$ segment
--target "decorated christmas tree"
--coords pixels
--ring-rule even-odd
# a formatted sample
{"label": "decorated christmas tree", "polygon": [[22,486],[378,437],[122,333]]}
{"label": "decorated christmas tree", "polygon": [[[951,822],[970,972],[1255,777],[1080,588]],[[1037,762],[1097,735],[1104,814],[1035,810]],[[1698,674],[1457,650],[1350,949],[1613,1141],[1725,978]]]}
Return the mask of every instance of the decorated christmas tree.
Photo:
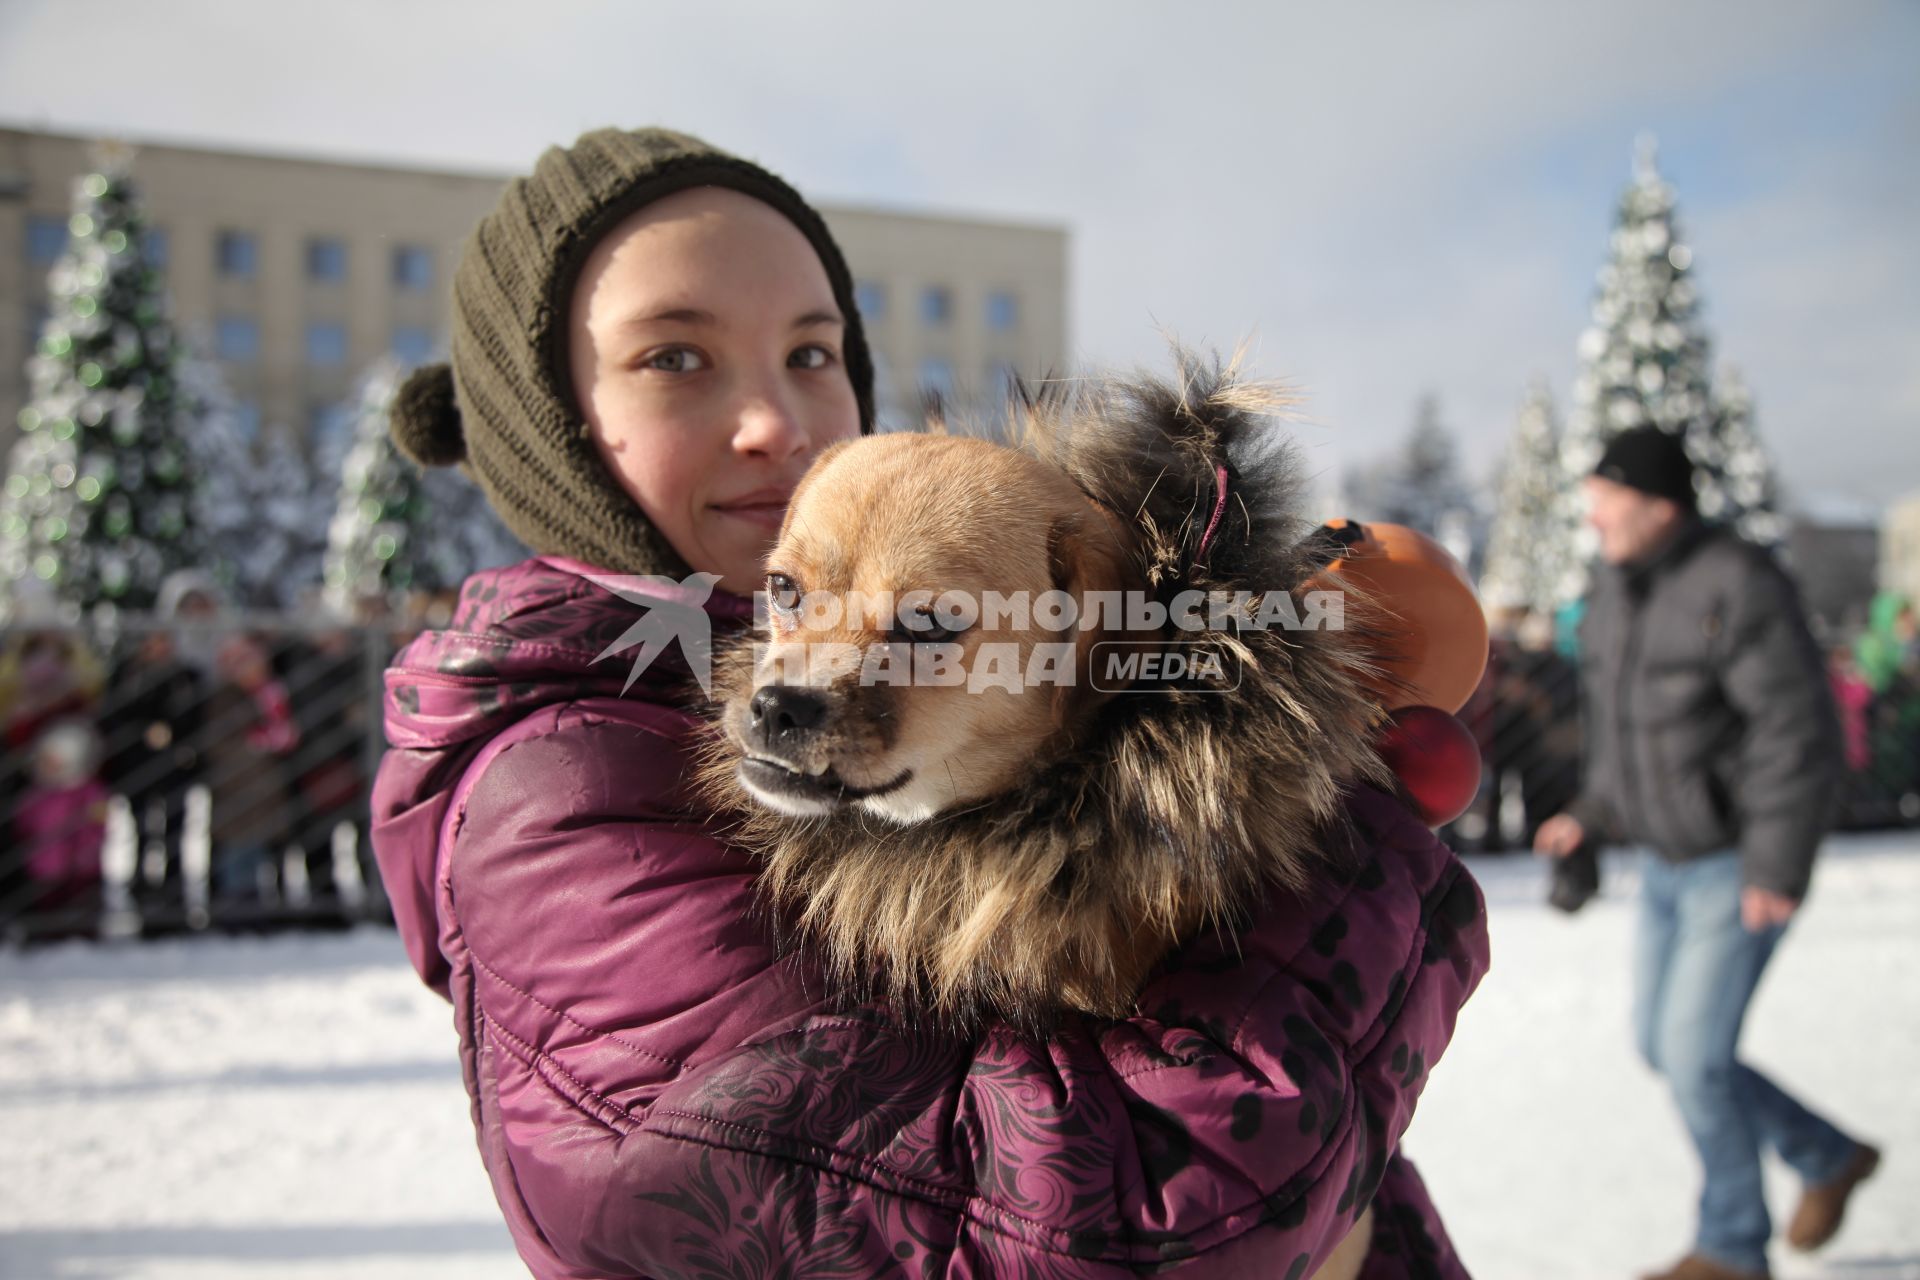
{"label": "decorated christmas tree", "polygon": [[1551,396],[1545,384],[1536,381],[1523,402],[1513,436],[1501,464],[1497,501],[1480,588],[1482,600],[1491,607],[1524,608],[1550,614],[1559,602],[1571,565],[1572,550],[1561,508],[1567,483],[1560,461],[1560,443]]}
{"label": "decorated christmas tree", "polygon": [[1563,450],[1568,469],[1585,475],[1598,460],[1607,440],[1621,430],[1650,423],[1685,437],[1710,429],[1709,341],[1699,318],[1699,299],[1692,278],[1692,251],[1682,240],[1676,223],[1673,190],[1658,176],[1652,139],[1640,140],[1633,181],[1621,200],[1611,238],[1609,262],[1600,270],[1590,326],[1579,338],[1580,366]]}
{"label": "decorated christmas tree", "polygon": [[395,449],[388,431],[389,411],[406,370],[389,359],[377,364],[363,381],[353,416],[352,442],[342,463],[337,505],[329,528],[324,570],[326,602],[339,613],[350,614],[363,602],[378,598],[393,603],[409,592],[456,588],[470,572],[522,559],[528,552],[499,522],[472,481],[452,469],[438,468],[425,474]]}
{"label": "decorated christmas tree", "polygon": [[67,248],[50,273],[51,312],[28,368],[31,390],[0,501],[0,579],[9,585],[30,579],[69,615],[105,607],[138,609],[150,606],[160,582],[170,571],[198,564],[203,550],[194,519],[194,472],[185,439],[192,428],[192,408],[177,379],[180,350],[158,273],[147,255],[145,218],[129,172],[130,152],[102,150],[95,171],[77,180]]}
{"label": "decorated christmas tree", "polygon": [[364,377],[353,409],[352,442],[343,461],[335,513],[330,521],[324,568],[326,602],[337,611],[349,615],[362,600],[394,598],[414,589],[431,589],[431,572],[422,558],[428,510],[419,469],[397,452],[388,433],[388,412],[402,376],[399,365],[383,360]]}
{"label": "decorated christmas tree", "polygon": [[1706,519],[1730,521],[1743,538],[1768,546],[1783,542],[1789,529],[1779,509],[1779,494],[1773,466],[1754,429],[1752,397],[1738,368],[1727,364],[1718,373],[1715,392],[1716,410],[1714,430],[1706,437],[1696,457],[1704,472],[1699,504]]}
{"label": "decorated christmas tree", "polygon": [[1678,229],[1673,190],[1659,176],[1652,138],[1640,139],[1633,182],[1622,197],[1589,326],[1579,340],[1579,371],[1561,457],[1567,478],[1561,520],[1577,552],[1563,592],[1570,598],[1584,586],[1584,563],[1594,548],[1591,531],[1584,526],[1578,480],[1590,472],[1614,433],[1649,423],[1682,437],[1699,471],[1701,514],[1769,542],[1779,538],[1772,471],[1753,434],[1749,407],[1732,412],[1715,398],[1710,376],[1711,345],[1700,316],[1700,298],[1692,276],[1693,255]]}

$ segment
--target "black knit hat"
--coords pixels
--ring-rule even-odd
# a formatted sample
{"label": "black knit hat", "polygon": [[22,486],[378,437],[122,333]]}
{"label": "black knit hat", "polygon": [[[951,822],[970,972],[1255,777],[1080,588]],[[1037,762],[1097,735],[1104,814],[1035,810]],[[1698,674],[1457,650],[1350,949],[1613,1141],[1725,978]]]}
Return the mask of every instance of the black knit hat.
{"label": "black knit hat", "polygon": [[873,369],[845,260],[821,217],[787,184],[761,167],[716,149],[696,138],[662,129],[603,129],[585,134],[569,148],[549,148],[528,177],[514,179],[468,241],[454,278],[450,364],[418,368],[401,388],[393,406],[390,431],[402,452],[423,466],[464,463],[502,519],[535,553],[567,556],[620,572],[685,576],[689,568],[602,463],[572,389],[566,342],[571,291],[597,241],[637,209],[689,187],[714,186],[736,190],[776,208],[804,234],[822,263],[844,321],[843,360],[857,399],[862,432],[872,430]]}
{"label": "black knit hat", "polygon": [[1654,496],[1670,499],[1689,512],[1695,508],[1694,467],[1680,436],[1655,426],[1647,425],[1632,428],[1617,434],[1607,445],[1592,474]]}

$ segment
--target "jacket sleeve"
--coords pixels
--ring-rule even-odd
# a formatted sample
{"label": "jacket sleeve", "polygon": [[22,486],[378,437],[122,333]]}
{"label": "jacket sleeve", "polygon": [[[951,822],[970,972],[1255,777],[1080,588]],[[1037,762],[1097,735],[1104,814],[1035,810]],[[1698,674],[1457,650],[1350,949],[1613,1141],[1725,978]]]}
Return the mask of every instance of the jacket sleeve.
{"label": "jacket sleeve", "polygon": [[1565,811],[1577,820],[1590,840],[1603,844],[1618,843],[1621,839],[1610,800],[1600,786],[1600,780],[1590,773],[1583,777],[1581,791],[1567,806]]}
{"label": "jacket sleeve", "polygon": [[1743,729],[1730,788],[1739,822],[1745,882],[1798,899],[1806,894],[1818,845],[1829,824],[1843,761],[1839,728],[1824,664],[1808,629],[1795,585],[1768,554],[1755,550],[1723,624],[1726,648],[1720,672],[1723,694],[1742,719]]}
{"label": "jacket sleeve", "polygon": [[1465,869],[1392,801],[1380,796],[1364,811],[1371,856],[1317,911],[1278,898],[1244,935],[1198,941],[1145,990],[1138,1018],[1077,1025],[1042,1043],[996,1027],[967,1042],[910,1033],[877,1009],[834,1011],[799,967],[773,958],[751,900],[752,863],[596,774],[605,759],[644,758],[640,743],[584,743],[563,733],[523,744],[516,767],[490,769],[473,790],[446,889],[473,975],[475,1117],[496,1189],[535,1274],[673,1277],[768,1275],[803,1257],[810,1277],[922,1274],[1114,1277],[1189,1260],[1208,1277],[1304,1275],[1336,1246],[1380,1186],[1424,1080],[1487,961],[1482,901]]}

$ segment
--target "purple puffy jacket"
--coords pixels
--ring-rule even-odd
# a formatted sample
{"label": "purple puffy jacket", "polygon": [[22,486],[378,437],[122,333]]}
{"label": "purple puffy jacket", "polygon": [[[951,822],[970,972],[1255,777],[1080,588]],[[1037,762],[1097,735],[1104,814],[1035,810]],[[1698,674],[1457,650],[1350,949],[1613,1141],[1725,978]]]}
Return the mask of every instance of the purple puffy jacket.
{"label": "purple puffy jacket", "polygon": [[[1240,938],[1198,940],[1142,991],[1139,1017],[1082,1025],[1040,1044],[996,1028],[965,1044],[912,1036],[875,1014],[835,1012],[813,974],[774,953],[754,896],[755,863],[723,840],[686,786],[690,745],[703,728],[688,704],[691,682],[663,656],[622,696],[630,655],[594,661],[642,612],[585,580],[586,565],[545,557],[469,579],[451,629],[419,636],[387,672],[389,744],[374,790],[374,845],[410,957],[426,982],[451,1000],[481,1154],[521,1253],[536,1277],[1119,1277],[1193,1260],[1182,1274],[1296,1280],[1324,1260],[1369,1201],[1378,1212],[1367,1277],[1465,1277],[1415,1172],[1394,1153],[1423,1084],[1488,961],[1483,904],[1470,874],[1397,800],[1368,789],[1352,795],[1350,812],[1375,854],[1350,886],[1308,905],[1277,897]],[[705,607],[722,631],[745,624],[746,603],[718,594]]]}

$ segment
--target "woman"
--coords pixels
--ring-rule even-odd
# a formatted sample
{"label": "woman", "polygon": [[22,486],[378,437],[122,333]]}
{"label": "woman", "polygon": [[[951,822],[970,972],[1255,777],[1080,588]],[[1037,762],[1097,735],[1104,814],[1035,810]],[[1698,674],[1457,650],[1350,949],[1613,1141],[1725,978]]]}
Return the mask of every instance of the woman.
{"label": "woman", "polygon": [[[1463,868],[1393,800],[1368,792],[1351,811],[1377,852],[1358,882],[1311,918],[1287,902],[1238,939],[1198,942],[1141,994],[1153,1016],[1075,1028],[1043,1044],[994,1027],[966,1044],[912,1037],[875,1012],[835,1014],[815,974],[775,956],[754,896],[755,870],[689,788],[701,695],[670,648],[623,694],[629,661],[597,662],[647,611],[740,629],[793,485],[824,446],[872,427],[872,368],[844,260],[817,214],[772,174],[681,134],[602,130],[548,152],[478,228],[456,276],[452,366],[421,371],[402,391],[393,430],[424,463],[465,462],[535,560],[468,580],[451,629],[423,634],[388,671],[388,752],[375,787],[375,847],[409,953],[425,980],[452,1000],[483,1158],[523,1256],[537,1276],[961,1275],[1111,1276],[1191,1258],[1198,1275],[1302,1276],[1330,1253],[1370,1201],[1378,1223],[1366,1275],[1464,1275],[1412,1169],[1392,1156],[1425,1075],[1486,962],[1481,902]],[[619,595],[593,580],[622,574]]]}

